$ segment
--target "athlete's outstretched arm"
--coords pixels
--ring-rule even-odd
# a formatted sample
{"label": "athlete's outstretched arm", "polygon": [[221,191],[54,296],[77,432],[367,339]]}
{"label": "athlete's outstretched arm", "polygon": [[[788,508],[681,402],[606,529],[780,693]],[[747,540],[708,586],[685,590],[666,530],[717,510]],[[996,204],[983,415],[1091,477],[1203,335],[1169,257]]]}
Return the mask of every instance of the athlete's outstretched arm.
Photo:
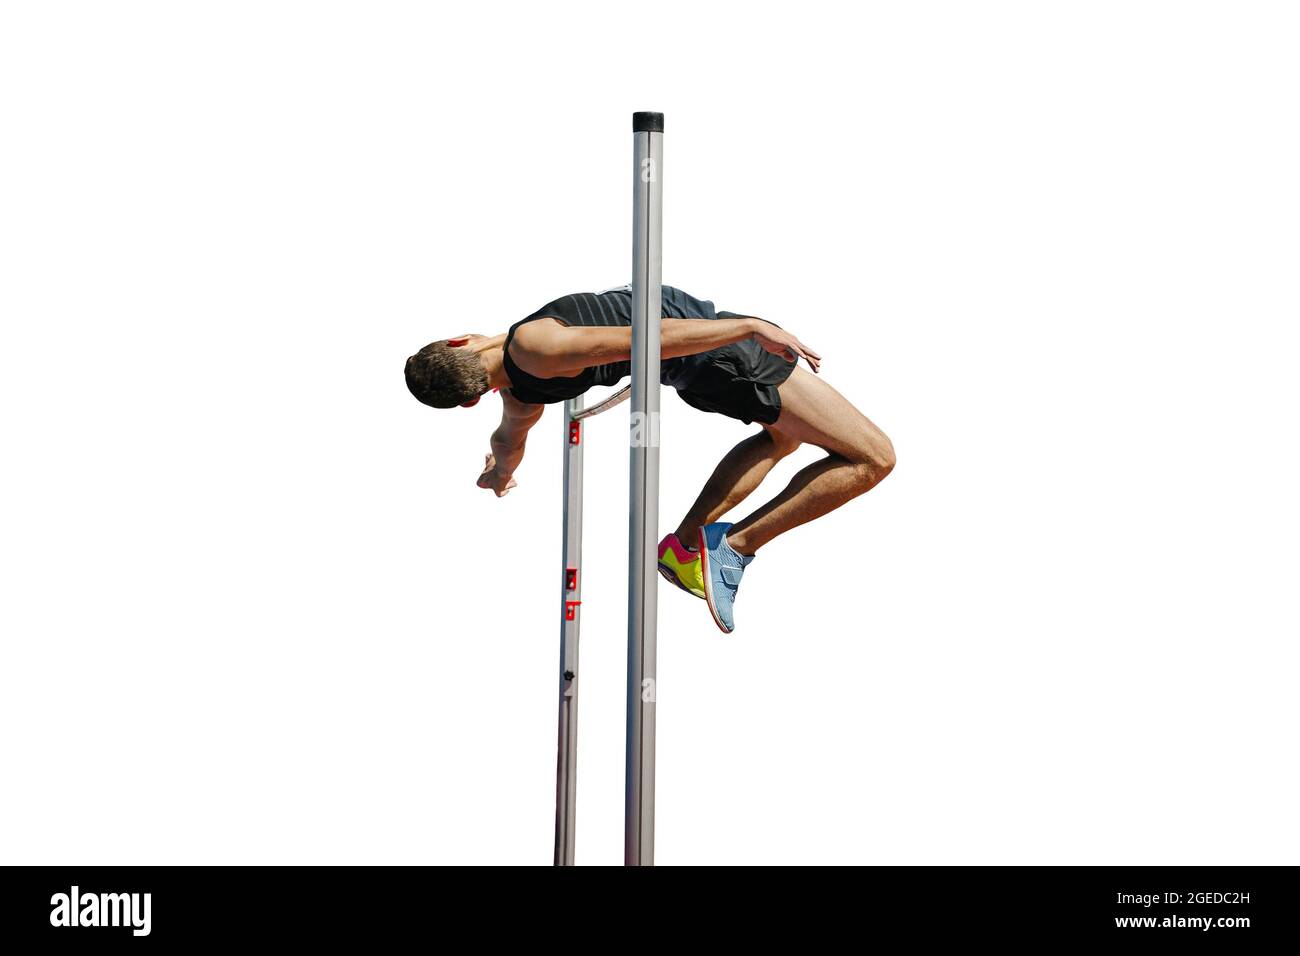
{"label": "athlete's outstretched arm", "polygon": [[[628,360],[631,356],[631,329],[627,327],[568,327],[556,321],[534,321],[520,327],[514,337],[511,356],[525,371],[544,377],[571,376],[590,366]],[[753,337],[768,351],[796,362],[801,356],[815,372],[820,365],[820,355],[804,345],[792,334],[756,317],[738,317],[712,320],[663,318],[661,322],[661,358],[666,359],[699,353]]]}
{"label": "athlete's outstretched arm", "polygon": [[501,391],[503,405],[502,420],[490,438],[491,451],[486,457],[484,470],[477,480],[477,486],[491,490],[499,497],[503,496],[518,483],[512,478],[524,455],[527,433],[543,414],[544,406],[522,403],[506,391]]}

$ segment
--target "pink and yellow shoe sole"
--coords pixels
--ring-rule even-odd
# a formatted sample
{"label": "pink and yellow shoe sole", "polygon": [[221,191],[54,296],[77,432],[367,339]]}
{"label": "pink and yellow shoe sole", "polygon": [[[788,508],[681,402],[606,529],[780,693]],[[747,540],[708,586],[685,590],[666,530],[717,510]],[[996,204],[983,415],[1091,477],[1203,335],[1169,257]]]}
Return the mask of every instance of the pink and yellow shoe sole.
{"label": "pink and yellow shoe sole", "polygon": [[698,552],[692,552],[683,545],[675,534],[670,534],[660,542],[658,552],[658,570],[662,577],[682,590],[702,599],[706,598],[700,556]]}

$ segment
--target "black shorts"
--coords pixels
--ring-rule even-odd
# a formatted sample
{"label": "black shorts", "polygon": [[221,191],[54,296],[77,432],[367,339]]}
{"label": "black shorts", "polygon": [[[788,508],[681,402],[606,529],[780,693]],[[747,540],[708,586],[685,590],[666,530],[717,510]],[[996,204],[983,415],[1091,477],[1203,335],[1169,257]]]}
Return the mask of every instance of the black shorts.
{"label": "black shorts", "polygon": [[[673,383],[683,402],[702,411],[718,413],[748,424],[755,421],[765,424],[775,424],[780,414],[781,406],[778,386],[792,374],[795,364],[782,357],[768,352],[751,338],[690,357],[680,381]],[[718,311],[717,318],[739,317],[733,313]]]}

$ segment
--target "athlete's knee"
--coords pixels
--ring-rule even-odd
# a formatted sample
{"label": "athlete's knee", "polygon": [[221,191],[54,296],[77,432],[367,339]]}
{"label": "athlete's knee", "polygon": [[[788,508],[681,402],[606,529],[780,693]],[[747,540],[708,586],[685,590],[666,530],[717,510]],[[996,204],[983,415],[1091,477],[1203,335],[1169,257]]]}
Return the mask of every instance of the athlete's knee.
{"label": "athlete's knee", "polygon": [[855,453],[851,459],[860,481],[867,489],[884,479],[894,469],[897,460],[895,451],[891,441],[884,433],[872,427],[862,438],[855,449]]}
{"label": "athlete's knee", "polygon": [[875,464],[880,473],[881,478],[887,476],[894,468],[897,462],[896,453],[891,440],[881,432],[879,444],[875,451]]}

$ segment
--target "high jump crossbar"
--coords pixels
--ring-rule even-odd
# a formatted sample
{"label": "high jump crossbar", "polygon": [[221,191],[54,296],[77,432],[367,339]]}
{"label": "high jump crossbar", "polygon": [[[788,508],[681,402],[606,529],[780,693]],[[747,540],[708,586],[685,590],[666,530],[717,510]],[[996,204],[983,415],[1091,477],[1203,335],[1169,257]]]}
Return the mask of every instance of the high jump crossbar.
{"label": "high jump crossbar", "polygon": [[629,494],[628,629],[624,864],[653,865],[654,834],[657,558],[659,450],[663,113],[641,112],[633,114],[634,176],[631,384],[600,403],[584,409],[582,395],[564,403],[563,521],[561,631],[554,864],[574,864],[583,487],[583,420],[611,409],[630,397],[629,434],[630,457]]}

